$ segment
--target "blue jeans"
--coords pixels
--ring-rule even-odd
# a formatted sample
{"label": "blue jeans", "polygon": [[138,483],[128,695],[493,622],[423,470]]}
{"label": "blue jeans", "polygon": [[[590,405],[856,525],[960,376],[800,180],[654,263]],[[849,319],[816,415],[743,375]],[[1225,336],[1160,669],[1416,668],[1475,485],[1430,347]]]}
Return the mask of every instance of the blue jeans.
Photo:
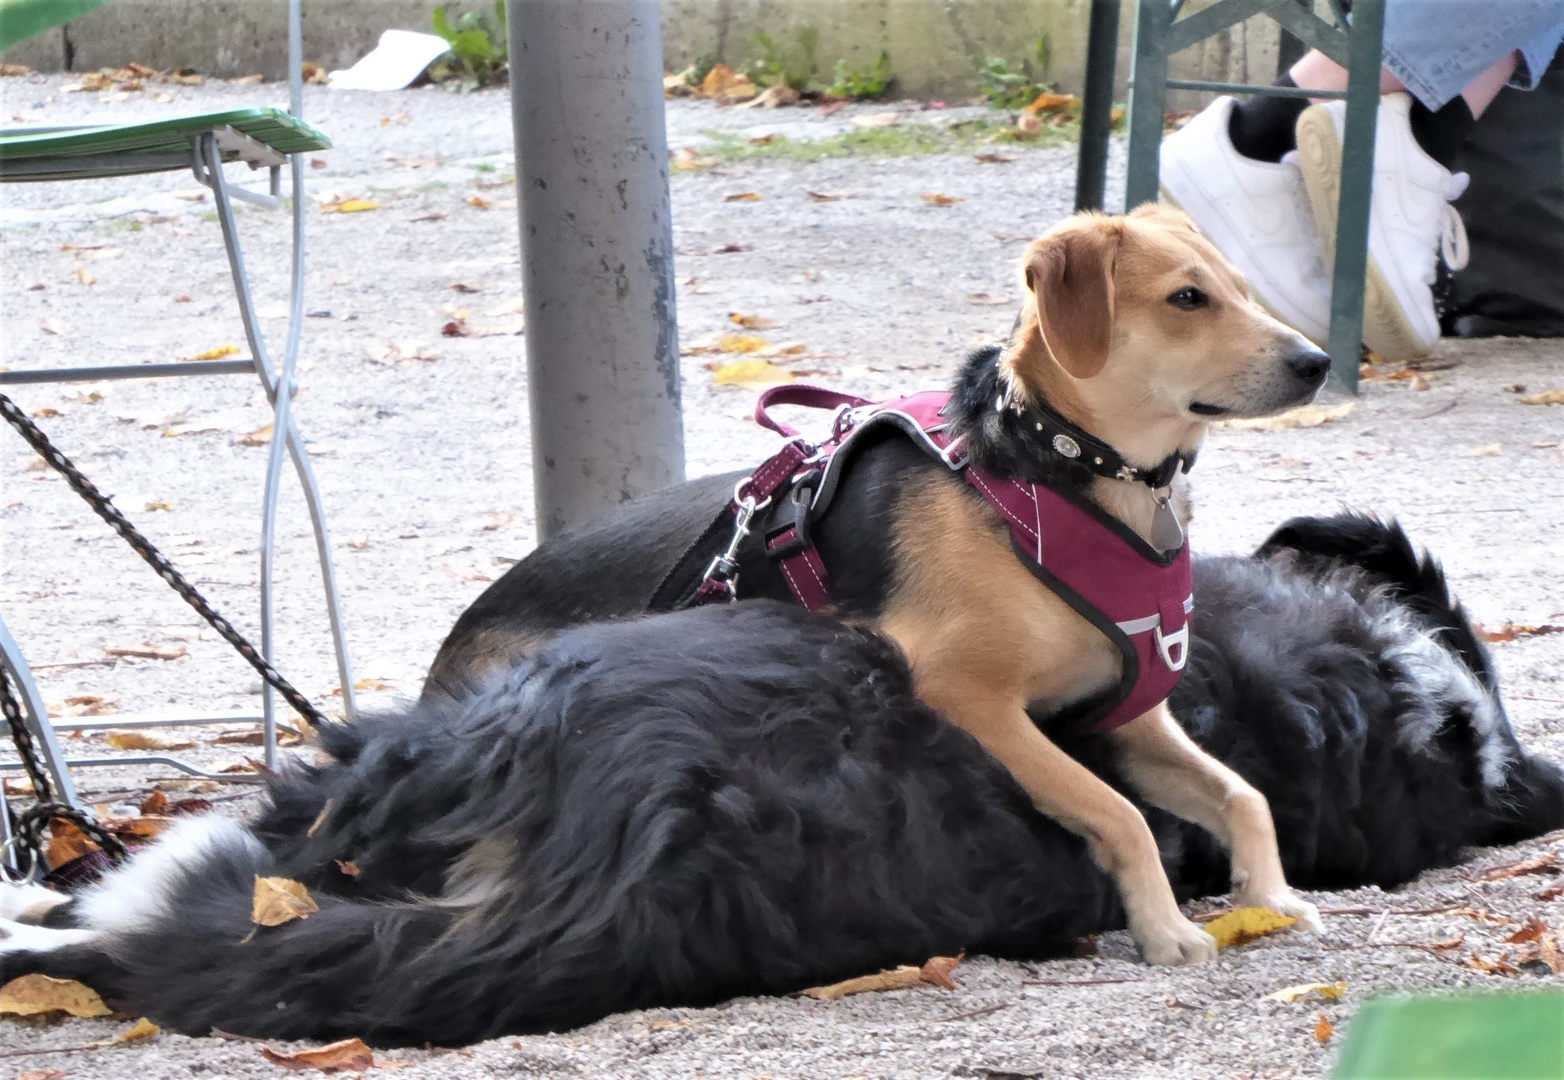
{"label": "blue jeans", "polygon": [[1522,58],[1509,85],[1531,90],[1552,61],[1564,36],[1564,0],[1386,0],[1383,46],[1383,63],[1429,110],[1436,110],[1460,94],[1475,78],[1512,51],[1520,50]]}

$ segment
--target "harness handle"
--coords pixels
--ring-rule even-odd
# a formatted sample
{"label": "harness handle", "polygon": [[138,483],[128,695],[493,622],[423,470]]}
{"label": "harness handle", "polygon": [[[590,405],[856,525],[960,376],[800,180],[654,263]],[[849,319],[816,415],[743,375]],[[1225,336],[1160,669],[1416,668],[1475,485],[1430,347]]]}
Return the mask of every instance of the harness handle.
{"label": "harness handle", "polygon": [[787,438],[797,437],[800,433],[795,429],[770,416],[769,409],[777,405],[791,405],[819,409],[837,409],[844,405],[855,408],[873,403],[868,399],[808,384],[784,384],[764,390],[758,397],[754,418],[757,423]]}

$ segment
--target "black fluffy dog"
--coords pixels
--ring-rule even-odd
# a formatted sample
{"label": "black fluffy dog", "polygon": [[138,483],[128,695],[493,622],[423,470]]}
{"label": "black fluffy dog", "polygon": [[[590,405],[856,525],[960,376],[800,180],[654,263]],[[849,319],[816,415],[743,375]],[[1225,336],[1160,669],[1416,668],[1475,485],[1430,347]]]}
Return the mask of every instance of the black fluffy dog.
{"label": "black fluffy dog", "polygon": [[[571,1028],[619,1010],[787,991],[959,949],[1017,958],[1056,956],[1081,935],[1123,925],[1119,900],[1078,839],[1036,812],[1005,770],[912,695],[905,661],[881,638],[787,606],[762,601],[568,630],[467,700],[323,732],[333,762],[274,779],[271,808],[249,828],[213,816],[192,820],[74,901],[34,887],[0,890],[0,982],[34,970],[88,982],[113,1003],[181,1030],[289,1038],[361,1036],[376,1044],[463,1043],[503,1034]],[[1399,529],[1358,517],[1291,522],[1257,556],[1199,562],[1192,660],[1172,704],[1191,734],[1270,798],[1289,879],[1304,887],[1403,882],[1423,869],[1455,861],[1467,845],[1512,841],[1564,824],[1564,776],[1517,745],[1496,695],[1492,669],[1435,564],[1417,557]],[[1170,878],[1185,895],[1226,889],[1226,856],[1200,828],[1150,811]],[[249,921],[256,874],[301,880],[321,905],[309,918],[258,931]],[[1082,733],[1066,745],[1111,780],[1102,740]]]}

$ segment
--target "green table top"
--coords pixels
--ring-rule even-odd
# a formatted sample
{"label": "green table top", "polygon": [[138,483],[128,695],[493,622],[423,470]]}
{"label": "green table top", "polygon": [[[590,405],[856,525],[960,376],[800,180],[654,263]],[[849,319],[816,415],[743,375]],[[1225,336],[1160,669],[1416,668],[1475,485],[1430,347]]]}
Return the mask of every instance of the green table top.
{"label": "green table top", "polygon": [[[46,128],[0,129],[0,180],[39,180],[109,176],[187,167],[192,137],[215,128],[230,127],[284,154],[323,150],[332,145],[328,137],[308,123],[277,107],[251,107],[125,124]],[[11,164],[26,165],[25,172],[6,169]]]}
{"label": "green table top", "polygon": [[1564,994],[1547,992],[1379,998],[1366,1003],[1352,1019],[1333,1080],[1559,1080],[1564,1077]]}

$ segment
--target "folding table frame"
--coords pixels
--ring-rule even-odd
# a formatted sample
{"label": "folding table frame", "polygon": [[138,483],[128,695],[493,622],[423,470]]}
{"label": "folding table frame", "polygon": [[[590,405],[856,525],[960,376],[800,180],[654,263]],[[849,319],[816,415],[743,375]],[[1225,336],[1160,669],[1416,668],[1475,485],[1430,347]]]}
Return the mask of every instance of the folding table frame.
{"label": "folding table frame", "polygon": [[[212,191],[250,355],[241,359],[0,371],[0,385],[74,381],[254,374],[260,381],[273,410],[273,430],[263,495],[260,588],[261,653],[270,663],[274,650],[274,558],[275,522],[284,450],[291,459],[302,486],[313,525],[345,712],[355,714],[354,690],[323,506],[309,458],[290,406],[302,328],[304,269],[304,154],[331,146],[325,135],[302,120],[301,31],[299,0],[290,0],[291,110],[252,107],[135,124],[0,131],[0,182],[26,182],[119,176],[187,168]],[[273,687],[263,684],[262,714],[115,716],[101,720],[51,723],[20,647],[0,620],[0,661],[20,694],[26,721],[62,801],[79,805],[67,766],[167,765],[193,776],[211,776],[192,764],[166,755],[65,759],[55,735],[58,730],[168,726],[262,721],[266,765],[275,765],[278,727]],[[259,324],[231,203],[236,199],[267,207],[279,206],[282,166],[290,166],[293,239],[290,313],[280,365],[274,362]],[[223,166],[236,161],[269,172],[268,191],[258,192],[230,183]],[[6,840],[6,815],[0,813],[0,841]],[[0,769],[16,767],[16,763],[0,762]]]}

